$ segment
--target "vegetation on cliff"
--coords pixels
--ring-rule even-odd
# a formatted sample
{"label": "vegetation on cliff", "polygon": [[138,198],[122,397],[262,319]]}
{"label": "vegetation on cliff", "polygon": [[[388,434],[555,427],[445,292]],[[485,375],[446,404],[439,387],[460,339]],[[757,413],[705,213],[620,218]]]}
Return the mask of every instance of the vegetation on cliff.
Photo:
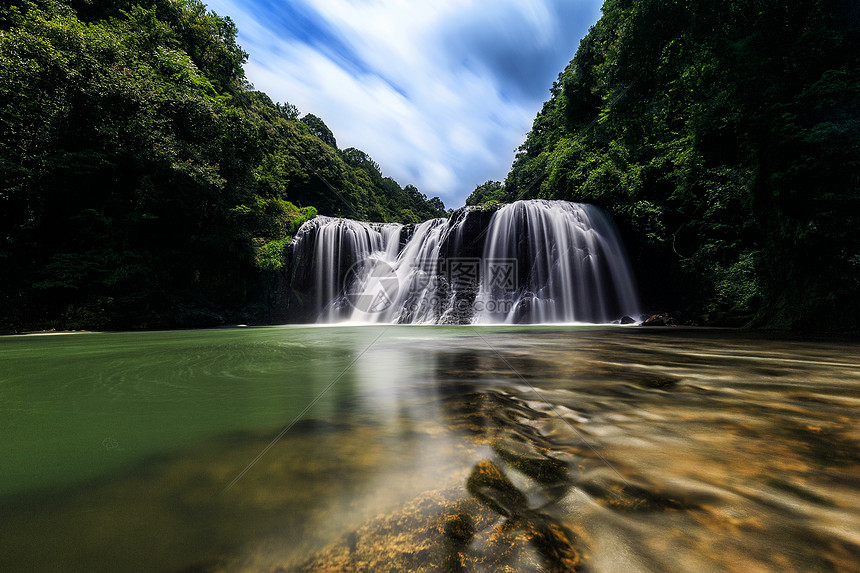
{"label": "vegetation on cliff", "polygon": [[687,2],[676,0],[606,0],[601,20],[587,34],[570,64],[558,77],[504,183],[488,182],[478,188],[468,202],[503,201],[534,197],[590,202],[605,206],[619,222],[636,266],[644,301],[656,308],[684,310],[711,323],[797,328],[850,328],[860,317],[856,302],[860,289],[860,52],[860,4],[847,0],[738,0]]}
{"label": "vegetation on cliff", "polygon": [[[252,319],[285,259],[285,246],[302,222],[318,213],[368,220],[413,223],[446,214],[442,202],[384,176],[379,166],[361,149],[338,149],[336,138],[322,120],[254,90],[244,77],[245,54],[237,44],[233,21],[209,12],[199,0],[120,0],[16,0],[0,10],[0,328],[128,328],[215,324],[227,317]],[[653,309],[680,310],[707,323],[798,328],[843,328],[857,323],[860,280],[860,5],[850,0],[740,0],[689,2],[674,0],[606,0],[602,15],[555,83],[504,183],[489,181],[478,187],[466,203],[483,205],[534,197],[590,202],[605,206],[618,220],[637,271],[644,302]]]}
{"label": "vegetation on cliff", "polygon": [[81,0],[18,0],[0,7],[0,309],[0,328],[128,328],[215,324],[230,316],[240,319],[261,299],[273,272],[283,264],[284,247],[300,223],[317,212],[368,220],[414,222],[446,213],[441,202],[383,176],[373,160],[357,149],[337,150],[334,136],[321,119],[308,113],[302,119],[294,105],[276,103],[246,82],[242,66],[247,56],[237,44],[233,21],[210,12],[197,0],[156,0],[152,2]]}

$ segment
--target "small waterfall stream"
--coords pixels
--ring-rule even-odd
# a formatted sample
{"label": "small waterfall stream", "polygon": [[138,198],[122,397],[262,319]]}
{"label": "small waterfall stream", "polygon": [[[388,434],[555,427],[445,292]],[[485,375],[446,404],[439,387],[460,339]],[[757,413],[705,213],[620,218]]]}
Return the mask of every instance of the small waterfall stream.
{"label": "small waterfall stream", "polygon": [[321,216],[305,223],[292,241],[292,315],[323,323],[341,322],[419,324],[518,323],[608,323],[626,316],[639,316],[635,286],[623,246],[611,218],[596,206],[558,201],[532,200],[507,204],[491,214],[467,207],[457,211],[448,219],[433,219],[417,225],[367,223]]}

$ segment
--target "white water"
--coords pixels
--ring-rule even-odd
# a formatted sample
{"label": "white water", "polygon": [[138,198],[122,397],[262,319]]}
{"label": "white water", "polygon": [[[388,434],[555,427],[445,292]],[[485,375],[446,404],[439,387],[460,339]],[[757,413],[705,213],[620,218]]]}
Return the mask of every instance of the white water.
{"label": "white water", "polygon": [[[595,206],[557,201],[518,201],[497,210],[484,230],[466,238],[464,226],[470,211],[463,211],[449,219],[431,219],[411,229],[397,224],[368,223],[320,216],[302,226],[291,247],[299,257],[310,257],[311,291],[305,300],[319,323],[345,322],[414,324],[611,322],[625,315],[636,317],[639,312],[635,287],[623,247],[611,218]],[[483,242],[482,257],[464,257],[466,243]]]}
{"label": "white water", "polygon": [[[348,320],[356,322],[395,323],[435,323],[433,297],[435,290],[432,284],[442,236],[447,227],[447,219],[431,219],[417,226],[413,235],[401,251],[389,248],[377,255],[379,263],[374,272],[360,278],[355,292],[371,301],[381,301],[377,307],[372,304],[354,304]],[[394,286],[388,287],[386,279]]]}
{"label": "white water", "polygon": [[591,205],[556,201],[535,200],[516,202],[502,207],[495,213],[489,228],[483,254],[484,260],[516,260],[519,279],[516,291],[493,284],[492,280],[483,280],[477,301],[479,323],[563,323],[580,322],[603,323],[639,313],[636,290],[623,247],[612,221],[605,212]]}
{"label": "white water", "polygon": [[401,227],[397,224],[386,224],[368,223],[332,217],[318,216],[303,225],[293,242],[293,248],[299,250],[312,250],[312,271],[317,320],[324,323],[341,321],[351,308],[343,296],[344,285],[348,278],[349,270],[356,264],[382,256],[396,256]]}

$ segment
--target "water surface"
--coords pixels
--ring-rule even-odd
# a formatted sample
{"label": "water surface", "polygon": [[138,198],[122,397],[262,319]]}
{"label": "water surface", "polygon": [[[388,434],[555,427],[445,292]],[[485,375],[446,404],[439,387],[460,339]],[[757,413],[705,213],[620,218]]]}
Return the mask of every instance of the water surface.
{"label": "water surface", "polygon": [[[782,339],[733,331],[587,327],[367,327],[282,327],[194,331],[3,337],[0,341],[0,502],[3,515],[0,568],[5,571],[246,571],[436,568],[443,557],[449,568],[471,570],[542,570],[574,566],[591,571],[860,571],[860,346],[853,342]],[[463,518],[467,532],[460,536],[446,523]]]}

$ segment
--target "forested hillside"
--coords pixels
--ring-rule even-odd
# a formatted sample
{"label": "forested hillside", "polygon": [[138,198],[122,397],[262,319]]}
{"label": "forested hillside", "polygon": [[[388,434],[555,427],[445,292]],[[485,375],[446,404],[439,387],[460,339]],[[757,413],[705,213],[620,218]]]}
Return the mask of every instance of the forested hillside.
{"label": "forested hillside", "polygon": [[272,272],[284,264],[285,246],[300,224],[317,212],[366,220],[414,222],[446,214],[443,203],[385,177],[372,159],[358,149],[337,150],[335,137],[320,118],[272,100],[246,82],[242,66],[248,56],[236,43],[236,28],[229,18],[213,15],[198,0],[112,1],[15,0],[0,7],[0,292],[0,329],[41,328],[133,328],[217,324],[227,316],[240,317],[260,299]]}
{"label": "forested hillside", "polygon": [[688,2],[679,0],[606,0],[602,17],[583,40],[573,60],[558,78],[503,186],[491,181],[479,187],[468,203],[538,197],[598,203],[611,211],[620,224],[635,263],[644,301],[653,308],[685,310],[690,317],[718,324],[746,324],[786,328],[856,328],[860,288],[860,4],[853,0],[733,0]]}

